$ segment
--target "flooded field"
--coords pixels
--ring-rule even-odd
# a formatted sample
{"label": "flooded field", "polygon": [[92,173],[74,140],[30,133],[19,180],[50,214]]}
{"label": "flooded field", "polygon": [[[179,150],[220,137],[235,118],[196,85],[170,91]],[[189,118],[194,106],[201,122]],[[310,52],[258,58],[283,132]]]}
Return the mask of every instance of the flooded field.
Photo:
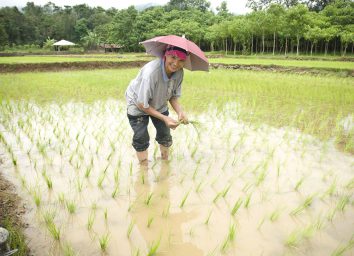
{"label": "flooded field", "polygon": [[51,104],[40,106],[28,101],[14,102],[3,102],[0,107],[0,167],[4,175],[17,186],[19,195],[27,202],[29,208],[26,217],[29,226],[26,232],[34,255],[191,255],[354,255],[354,156],[338,151],[332,141],[324,142],[291,128],[278,129],[266,126],[253,126],[239,121],[240,106],[236,103],[227,105],[222,111],[217,112],[211,108],[203,114],[188,117],[197,124],[181,126],[172,132],[174,142],[169,162],[159,159],[158,145],[154,141],[154,129],[150,130],[149,167],[139,167],[131,142],[132,132],[126,117],[125,104],[114,99],[90,104],[79,103]]}

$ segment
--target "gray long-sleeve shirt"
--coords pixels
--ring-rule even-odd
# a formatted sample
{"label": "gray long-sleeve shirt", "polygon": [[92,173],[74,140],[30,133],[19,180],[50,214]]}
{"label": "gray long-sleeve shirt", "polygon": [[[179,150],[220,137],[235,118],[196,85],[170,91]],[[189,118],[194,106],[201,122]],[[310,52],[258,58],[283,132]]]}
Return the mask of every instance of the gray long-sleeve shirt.
{"label": "gray long-sleeve shirt", "polygon": [[136,78],[131,81],[125,93],[127,104],[127,114],[135,116],[146,115],[146,113],[138,108],[138,104],[143,104],[144,108],[152,107],[161,113],[167,111],[168,107],[167,102],[173,97],[181,97],[181,86],[183,79],[183,69],[180,70],[174,73],[170,79],[167,77],[164,66],[164,62],[160,59],[156,59],[143,66]]}

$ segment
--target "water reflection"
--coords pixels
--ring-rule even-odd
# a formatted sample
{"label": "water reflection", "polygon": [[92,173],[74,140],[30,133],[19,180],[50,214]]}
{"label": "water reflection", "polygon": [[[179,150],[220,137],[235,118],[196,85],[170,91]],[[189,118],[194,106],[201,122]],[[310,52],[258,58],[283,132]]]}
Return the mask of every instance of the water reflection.
{"label": "water reflection", "polygon": [[170,194],[170,181],[171,167],[169,162],[161,161],[160,166],[160,171],[156,175],[154,182],[147,178],[153,171],[144,167],[140,168],[139,176],[134,185],[137,196],[134,206],[131,212],[132,218],[135,223],[138,230],[144,239],[149,250],[151,245],[159,242],[158,255],[192,255],[194,256],[203,255],[203,251],[198,248],[193,244],[185,241],[182,229],[182,224],[194,218],[196,214],[179,211],[176,213],[171,209]]}

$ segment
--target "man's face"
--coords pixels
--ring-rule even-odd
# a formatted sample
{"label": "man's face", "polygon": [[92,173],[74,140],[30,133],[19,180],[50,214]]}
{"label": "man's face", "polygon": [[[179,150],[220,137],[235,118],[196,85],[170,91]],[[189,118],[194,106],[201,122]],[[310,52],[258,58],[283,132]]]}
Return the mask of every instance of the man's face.
{"label": "man's face", "polygon": [[183,60],[178,57],[174,55],[166,55],[165,64],[166,75],[170,75],[175,72],[183,68],[185,63],[185,60]]}

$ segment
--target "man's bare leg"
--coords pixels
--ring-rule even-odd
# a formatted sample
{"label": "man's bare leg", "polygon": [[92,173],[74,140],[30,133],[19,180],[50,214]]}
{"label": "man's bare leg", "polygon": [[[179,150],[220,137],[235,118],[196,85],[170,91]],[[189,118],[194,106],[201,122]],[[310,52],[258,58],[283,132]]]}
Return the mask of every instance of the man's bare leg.
{"label": "man's bare leg", "polygon": [[169,156],[169,148],[164,146],[160,144],[161,159],[164,160],[168,160]]}
{"label": "man's bare leg", "polygon": [[137,152],[139,151],[136,152],[137,156],[138,159],[140,164],[143,165],[148,165],[148,150],[144,150],[146,151]]}

